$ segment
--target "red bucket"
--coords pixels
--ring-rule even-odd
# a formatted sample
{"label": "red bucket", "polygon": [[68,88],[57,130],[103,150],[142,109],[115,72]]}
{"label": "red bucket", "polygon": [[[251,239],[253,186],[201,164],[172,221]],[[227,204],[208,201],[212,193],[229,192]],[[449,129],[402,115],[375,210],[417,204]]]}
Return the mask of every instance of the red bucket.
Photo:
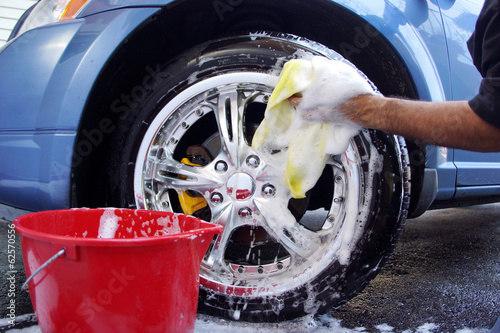
{"label": "red bucket", "polygon": [[190,216],[171,213],[142,210],[108,209],[74,209],[40,212],[22,216],[13,221],[20,236],[26,275],[32,277],[28,284],[31,299],[42,332],[189,332],[194,330],[198,297],[200,263],[214,235],[221,232],[222,228]]}

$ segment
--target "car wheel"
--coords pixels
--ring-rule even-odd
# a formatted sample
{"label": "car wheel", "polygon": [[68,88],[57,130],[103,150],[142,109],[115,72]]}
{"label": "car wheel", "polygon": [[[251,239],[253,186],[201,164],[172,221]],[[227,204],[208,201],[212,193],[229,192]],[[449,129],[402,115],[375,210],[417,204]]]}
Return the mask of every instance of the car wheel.
{"label": "car wheel", "polygon": [[142,98],[123,118],[113,139],[108,160],[109,196],[113,205],[185,213],[224,226],[223,233],[215,237],[201,264],[199,311],[236,320],[259,321],[273,321],[290,319],[313,313],[321,313],[344,302],[365,286],[375,275],[394,244],[406,215],[409,192],[409,166],[403,139],[382,132],[364,130],[352,139],[346,153],[330,157],[320,179],[303,200],[284,196],[285,190],[275,179],[264,157],[253,150],[250,144],[254,133],[263,118],[267,101],[283,65],[289,59],[317,55],[342,59],[339,54],[313,42],[287,35],[256,34],[232,37],[210,42],[188,51],[173,60],[161,65],[154,85],[140,82]]}

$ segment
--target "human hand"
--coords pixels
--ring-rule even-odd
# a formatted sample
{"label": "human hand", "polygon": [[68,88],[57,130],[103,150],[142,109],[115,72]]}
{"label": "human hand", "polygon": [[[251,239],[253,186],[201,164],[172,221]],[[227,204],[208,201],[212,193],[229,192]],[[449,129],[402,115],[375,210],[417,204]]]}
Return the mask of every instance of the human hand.
{"label": "human hand", "polygon": [[352,99],[360,95],[372,95],[376,94],[373,88],[366,78],[359,73],[354,67],[344,62],[331,60],[320,57],[316,57],[312,59],[312,66],[314,70],[308,85],[303,91],[290,97],[288,101],[298,112],[303,119],[312,122],[327,122],[341,124],[354,125],[351,115],[357,110],[352,110],[356,103],[350,103]]}
{"label": "human hand", "polygon": [[353,124],[349,116],[352,112],[349,112],[350,105],[352,105],[352,100],[349,100],[339,105],[329,107],[325,105],[312,108],[303,107],[302,102],[303,97],[297,94],[292,96],[287,100],[291,106],[295,107],[299,112],[303,119],[312,122],[327,122],[343,124]]}

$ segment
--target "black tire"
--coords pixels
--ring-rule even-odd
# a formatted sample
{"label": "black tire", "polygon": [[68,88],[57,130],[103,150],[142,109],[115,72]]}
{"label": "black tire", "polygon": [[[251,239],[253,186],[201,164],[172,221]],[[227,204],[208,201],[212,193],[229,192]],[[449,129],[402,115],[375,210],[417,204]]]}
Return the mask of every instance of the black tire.
{"label": "black tire", "polygon": [[[252,36],[237,36],[207,43],[184,53],[174,60],[160,66],[155,81],[145,79],[136,87],[142,97],[121,110],[126,114],[113,138],[108,161],[109,181],[107,194],[112,205],[188,213],[225,226],[225,232],[214,241],[201,266],[200,312],[227,318],[258,322],[286,320],[314,313],[323,313],[351,298],[373,278],[393,248],[407,213],[409,193],[409,175],[408,158],[403,139],[381,132],[365,130],[353,138],[346,154],[331,157],[321,178],[305,199],[289,201],[280,214],[290,223],[276,227],[267,223],[266,215],[277,206],[270,181],[261,178],[266,164],[248,147],[255,129],[263,118],[265,103],[272,90],[272,84],[286,60],[311,54],[341,59],[338,54],[318,44],[287,35],[260,34]],[[227,193],[228,182],[242,174],[251,184],[239,199]],[[304,238],[311,246],[301,244],[298,238]],[[241,164],[234,163],[233,155],[237,155]]]}

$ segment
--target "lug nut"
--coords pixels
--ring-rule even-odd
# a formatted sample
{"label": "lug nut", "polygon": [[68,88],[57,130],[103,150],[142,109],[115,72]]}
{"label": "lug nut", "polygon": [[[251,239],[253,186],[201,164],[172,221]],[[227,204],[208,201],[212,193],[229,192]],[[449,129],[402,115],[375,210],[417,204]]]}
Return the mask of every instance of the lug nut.
{"label": "lug nut", "polygon": [[263,186],[262,191],[262,195],[266,198],[271,198],[275,196],[276,194],[276,189],[273,185],[269,184],[267,184]]}
{"label": "lug nut", "polygon": [[239,209],[239,214],[240,218],[244,219],[248,219],[251,218],[252,214],[252,212],[250,208],[246,207]]}
{"label": "lug nut", "polygon": [[219,192],[214,192],[211,196],[211,202],[214,204],[219,204],[223,202],[223,198],[222,194],[218,193]]}
{"label": "lug nut", "polygon": [[228,170],[228,166],[226,162],[222,161],[218,161],[215,165],[215,170],[219,173],[224,173]]}
{"label": "lug nut", "polygon": [[258,156],[254,155],[251,155],[247,157],[246,162],[249,167],[253,168],[257,168],[260,164],[260,158]]}
{"label": "lug nut", "polygon": [[257,272],[260,274],[263,274],[265,271],[264,267],[260,266],[257,268]]}

